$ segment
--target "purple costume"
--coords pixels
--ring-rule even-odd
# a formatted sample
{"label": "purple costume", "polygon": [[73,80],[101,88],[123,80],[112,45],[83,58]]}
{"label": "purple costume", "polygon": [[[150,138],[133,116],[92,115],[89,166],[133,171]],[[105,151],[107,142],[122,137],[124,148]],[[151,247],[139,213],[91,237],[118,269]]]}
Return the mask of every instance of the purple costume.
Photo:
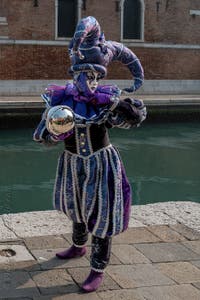
{"label": "purple costume", "polygon": [[89,72],[97,73],[103,78],[107,73],[106,67],[112,60],[119,60],[128,67],[134,78],[133,87],[125,89],[126,92],[135,91],[140,87],[143,81],[143,70],[139,60],[133,52],[120,43],[106,41],[95,18],[87,17],[79,22],[69,48],[72,65],[69,72],[74,76],[74,84],[68,83],[64,86],[50,85],[42,98],[50,99],[50,106],[67,105],[75,114],[75,126],[70,132],[56,136],[48,132],[46,128],[46,113],[44,113],[42,119],[34,133],[34,140],[46,144],[57,144],[60,140],[64,141],[65,149],[59,158],[53,196],[55,209],[62,211],[73,221],[73,247],[62,253],[56,254],[61,258],[71,258],[85,254],[84,244],[87,240],[88,232],[92,233],[92,247],[91,264],[93,271],[102,272],[108,263],[110,254],[111,237],[127,229],[129,219],[131,203],[131,191],[118,150],[109,142],[108,129],[113,127],[126,128],[137,127],[146,117],[146,109],[142,101],[128,98],[120,100],[121,92],[117,86],[111,85],[98,86],[94,92],[89,91],[86,83]]}
{"label": "purple costume", "polygon": [[[88,230],[95,236],[102,238],[118,234],[126,229],[128,225],[131,201],[131,196],[130,187],[118,151],[110,144],[107,129],[111,127],[124,127],[125,123],[129,128],[135,126],[141,122],[144,113],[143,104],[138,100],[134,100],[130,103],[126,101],[119,101],[117,95],[119,90],[111,86],[102,86],[98,87],[94,94],[86,98],[77,90],[75,85],[67,83],[66,87],[62,87],[50,86],[48,90],[52,93],[51,102],[51,106],[61,105],[66,105],[72,109],[76,116],[74,129],[67,138],[64,138],[65,150],[61,155],[58,164],[54,193],[54,205],[55,209],[63,211],[73,222],[80,223],[84,222],[87,226]],[[43,119],[34,133],[34,139],[37,141],[49,142],[51,136],[45,128],[45,120]]]}

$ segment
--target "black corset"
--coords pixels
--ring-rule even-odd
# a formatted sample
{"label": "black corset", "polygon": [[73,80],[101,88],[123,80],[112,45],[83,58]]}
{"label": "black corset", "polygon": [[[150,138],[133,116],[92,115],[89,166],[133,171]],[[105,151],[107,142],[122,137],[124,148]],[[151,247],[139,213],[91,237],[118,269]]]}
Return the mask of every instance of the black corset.
{"label": "black corset", "polygon": [[[95,152],[104,147],[108,146],[110,143],[108,134],[107,129],[104,124],[99,125],[95,124],[92,124],[89,128],[89,136],[86,137],[87,141],[89,139],[90,144],[92,149],[91,148],[92,152]],[[84,153],[80,153],[79,145],[78,146],[77,143],[77,137],[75,133],[70,137],[68,138],[64,141],[65,143],[65,149],[68,150],[73,153],[78,154],[83,154],[84,156]],[[92,154],[87,151],[86,155],[90,154]],[[78,141],[78,142],[80,145],[80,141]],[[83,145],[83,149],[84,151],[84,147]]]}

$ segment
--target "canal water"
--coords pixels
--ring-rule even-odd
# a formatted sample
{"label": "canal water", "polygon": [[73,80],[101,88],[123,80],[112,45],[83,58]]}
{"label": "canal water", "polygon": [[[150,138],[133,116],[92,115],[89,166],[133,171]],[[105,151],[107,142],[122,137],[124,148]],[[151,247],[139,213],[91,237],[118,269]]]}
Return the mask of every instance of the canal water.
{"label": "canal water", "polygon": [[[200,202],[200,123],[167,123],[165,124],[145,124],[139,128],[131,130],[114,129],[110,130],[111,139],[112,143],[118,147],[125,165],[129,179],[133,189],[133,205],[170,201],[191,201]],[[52,209],[52,192],[57,161],[59,154],[63,148],[62,142],[59,146],[49,148],[32,141],[33,129],[0,130],[0,214]]]}

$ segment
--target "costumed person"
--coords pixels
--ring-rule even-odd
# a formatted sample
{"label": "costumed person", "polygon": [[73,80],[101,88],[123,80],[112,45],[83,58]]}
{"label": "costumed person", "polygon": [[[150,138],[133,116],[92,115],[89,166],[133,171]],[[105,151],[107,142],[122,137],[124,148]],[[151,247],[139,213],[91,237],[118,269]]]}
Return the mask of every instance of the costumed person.
{"label": "costumed person", "polygon": [[129,98],[120,100],[121,90],[115,85],[99,85],[99,80],[105,77],[107,72],[106,67],[112,60],[119,60],[129,68],[134,78],[133,86],[124,92],[136,91],[143,83],[143,70],[139,60],[133,52],[118,42],[105,41],[97,20],[93,17],[88,17],[81,20],[78,24],[69,49],[71,61],[70,73],[73,77],[73,83],[68,83],[64,86],[50,85],[42,96],[49,106],[44,113],[42,119],[34,133],[34,140],[47,145],[54,145],[63,140],[65,149],[59,158],[55,182],[53,199],[55,209],[64,212],[73,223],[72,241],[73,245],[68,249],[55,255],[61,259],[69,259],[85,255],[89,232],[92,236],[92,245],[90,262],[91,266],[90,273],[82,285],[82,289],[87,292],[95,291],[102,282],[105,270],[110,258],[112,237],[126,230],[128,226],[131,204],[131,190],[118,150],[109,142],[108,129],[113,127],[124,128],[130,128],[137,127],[146,117],[146,109],[142,101]]}

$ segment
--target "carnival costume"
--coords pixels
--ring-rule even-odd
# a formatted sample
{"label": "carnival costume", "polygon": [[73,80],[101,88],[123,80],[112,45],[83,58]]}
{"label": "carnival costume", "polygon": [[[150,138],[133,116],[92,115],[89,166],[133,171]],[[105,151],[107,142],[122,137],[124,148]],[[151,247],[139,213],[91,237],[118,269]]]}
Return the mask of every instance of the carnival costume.
{"label": "carnival costume", "polygon": [[[134,83],[132,87],[124,90],[128,92],[136,91],[143,83],[143,70],[139,60],[133,52],[120,43],[105,40],[104,36],[96,19],[92,17],[88,17],[81,20],[78,24],[73,38],[70,44],[69,51],[72,65],[70,71],[74,79],[74,83],[68,83],[64,86],[50,85],[43,96],[49,107],[43,115],[42,119],[34,133],[34,140],[45,144],[52,145],[56,144],[60,141],[64,141],[65,149],[59,158],[53,196],[55,209],[63,212],[73,221],[72,247],[66,251],[56,254],[60,258],[71,258],[84,255],[86,251],[85,245],[87,241],[89,231],[92,235],[91,272],[83,286],[84,291],[92,291],[99,287],[103,277],[103,271],[109,262],[112,236],[116,235],[125,230],[128,226],[131,204],[131,190],[118,150],[109,142],[108,129],[113,127],[124,128],[136,127],[146,118],[146,109],[142,101],[128,98],[120,100],[121,92],[117,86],[105,85],[100,85],[93,91],[89,90],[86,83],[89,75],[98,74],[98,79],[105,77],[107,72],[106,67],[111,61],[118,60],[127,66],[133,75]],[[55,135],[47,130],[47,115],[50,107],[68,107],[74,112],[74,127],[66,133]]]}

